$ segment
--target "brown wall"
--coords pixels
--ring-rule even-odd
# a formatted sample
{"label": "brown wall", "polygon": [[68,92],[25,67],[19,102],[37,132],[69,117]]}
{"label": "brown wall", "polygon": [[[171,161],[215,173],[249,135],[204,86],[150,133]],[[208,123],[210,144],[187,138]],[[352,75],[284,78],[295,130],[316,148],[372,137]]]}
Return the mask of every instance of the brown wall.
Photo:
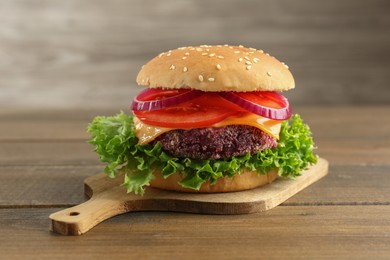
{"label": "brown wall", "polygon": [[54,0],[50,1],[18,0],[0,0],[0,107],[32,107],[65,108],[69,107],[92,108],[126,108],[137,91],[135,77],[140,66],[160,52],[182,46],[201,44],[241,44],[251,47],[264,49],[289,65],[296,78],[297,89],[286,94],[293,104],[390,104],[390,0],[332,0],[328,1],[296,0],[243,1],[227,0],[168,0],[164,1],[150,0],[98,0]]}

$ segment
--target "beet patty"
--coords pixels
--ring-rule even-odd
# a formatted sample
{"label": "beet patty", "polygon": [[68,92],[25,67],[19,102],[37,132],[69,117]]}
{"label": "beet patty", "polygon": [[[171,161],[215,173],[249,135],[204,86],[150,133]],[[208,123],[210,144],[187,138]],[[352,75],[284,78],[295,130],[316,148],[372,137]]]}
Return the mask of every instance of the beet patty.
{"label": "beet patty", "polygon": [[163,150],[172,156],[184,158],[203,159],[215,159],[226,158],[234,156],[241,156],[250,153],[252,154],[268,148],[273,148],[277,146],[277,142],[276,139],[257,128],[249,126],[237,125],[228,126],[217,128],[201,128],[186,130],[172,130],[161,135],[154,140],[154,143],[161,142]]}

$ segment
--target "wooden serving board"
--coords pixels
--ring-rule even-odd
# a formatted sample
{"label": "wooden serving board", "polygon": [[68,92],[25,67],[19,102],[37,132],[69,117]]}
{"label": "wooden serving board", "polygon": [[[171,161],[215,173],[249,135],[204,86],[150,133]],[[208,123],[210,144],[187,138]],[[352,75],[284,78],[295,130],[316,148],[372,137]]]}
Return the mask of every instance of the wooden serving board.
{"label": "wooden serving board", "polygon": [[123,213],[135,211],[169,211],[212,214],[244,214],[265,211],[274,207],[280,204],[297,193],[326,175],[328,171],[328,163],[325,159],[319,158],[318,163],[305,171],[303,175],[298,177],[294,180],[280,178],[268,185],[247,191],[224,193],[207,194],[185,193],[166,191],[149,187],[146,190],[144,196],[132,194],[127,194],[126,188],[120,185],[124,178],[109,179],[104,173],[102,173],[85,179],[85,193],[91,199],[81,204],[58,212],[50,214],[51,224],[51,230],[62,235],[82,235],[101,222],[109,218]]}

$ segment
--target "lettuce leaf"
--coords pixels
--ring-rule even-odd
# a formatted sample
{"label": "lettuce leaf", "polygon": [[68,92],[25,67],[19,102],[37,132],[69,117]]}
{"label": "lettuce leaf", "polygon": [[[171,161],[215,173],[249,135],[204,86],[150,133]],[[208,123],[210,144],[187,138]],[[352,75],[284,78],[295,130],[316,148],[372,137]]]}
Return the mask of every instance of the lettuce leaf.
{"label": "lettuce leaf", "polygon": [[86,130],[92,135],[89,143],[95,146],[95,150],[100,156],[100,161],[108,163],[104,170],[112,179],[120,172],[125,172],[124,184],[129,192],[143,195],[145,188],[154,177],[153,173],[155,169],[161,170],[162,176],[166,178],[177,171],[181,172],[183,179],[179,184],[184,187],[199,190],[202,184],[208,181],[215,183],[218,179],[226,176],[231,177],[241,173],[243,169],[256,170],[263,175],[276,167],[280,176],[291,178],[301,175],[302,170],[317,162],[317,156],[312,152],[315,148],[309,127],[302,120],[299,115],[294,115],[288,120],[282,123],[279,142],[277,147],[273,149],[267,149],[256,154],[220,159],[205,160],[173,157],[163,151],[160,143],[154,144],[139,145],[134,130],[133,117],[122,112],[114,116],[107,117],[101,116],[95,117]]}

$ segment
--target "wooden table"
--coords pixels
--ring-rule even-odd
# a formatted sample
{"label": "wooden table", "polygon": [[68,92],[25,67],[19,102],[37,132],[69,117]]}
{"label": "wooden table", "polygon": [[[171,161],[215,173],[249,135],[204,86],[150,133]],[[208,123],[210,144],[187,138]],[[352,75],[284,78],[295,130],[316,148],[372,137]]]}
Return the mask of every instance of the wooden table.
{"label": "wooden table", "polygon": [[369,259],[390,258],[390,106],[380,107],[301,107],[295,108],[310,125],[314,133],[319,155],[330,161],[329,175],[290,199],[278,207],[267,212],[247,215],[203,215],[165,212],[140,212],[121,215],[104,222],[83,236],[60,236],[49,231],[49,214],[84,201],[83,178],[99,173],[102,169],[97,156],[86,142],[88,135],[84,132],[88,122],[97,114],[111,115],[118,111],[18,111],[3,109],[0,114],[0,259],[19,258],[69,258],[75,256],[85,258],[146,258],[165,259],[186,257],[195,259],[240,258],[272,257],[285,259],[296,258],[334,258]]}

